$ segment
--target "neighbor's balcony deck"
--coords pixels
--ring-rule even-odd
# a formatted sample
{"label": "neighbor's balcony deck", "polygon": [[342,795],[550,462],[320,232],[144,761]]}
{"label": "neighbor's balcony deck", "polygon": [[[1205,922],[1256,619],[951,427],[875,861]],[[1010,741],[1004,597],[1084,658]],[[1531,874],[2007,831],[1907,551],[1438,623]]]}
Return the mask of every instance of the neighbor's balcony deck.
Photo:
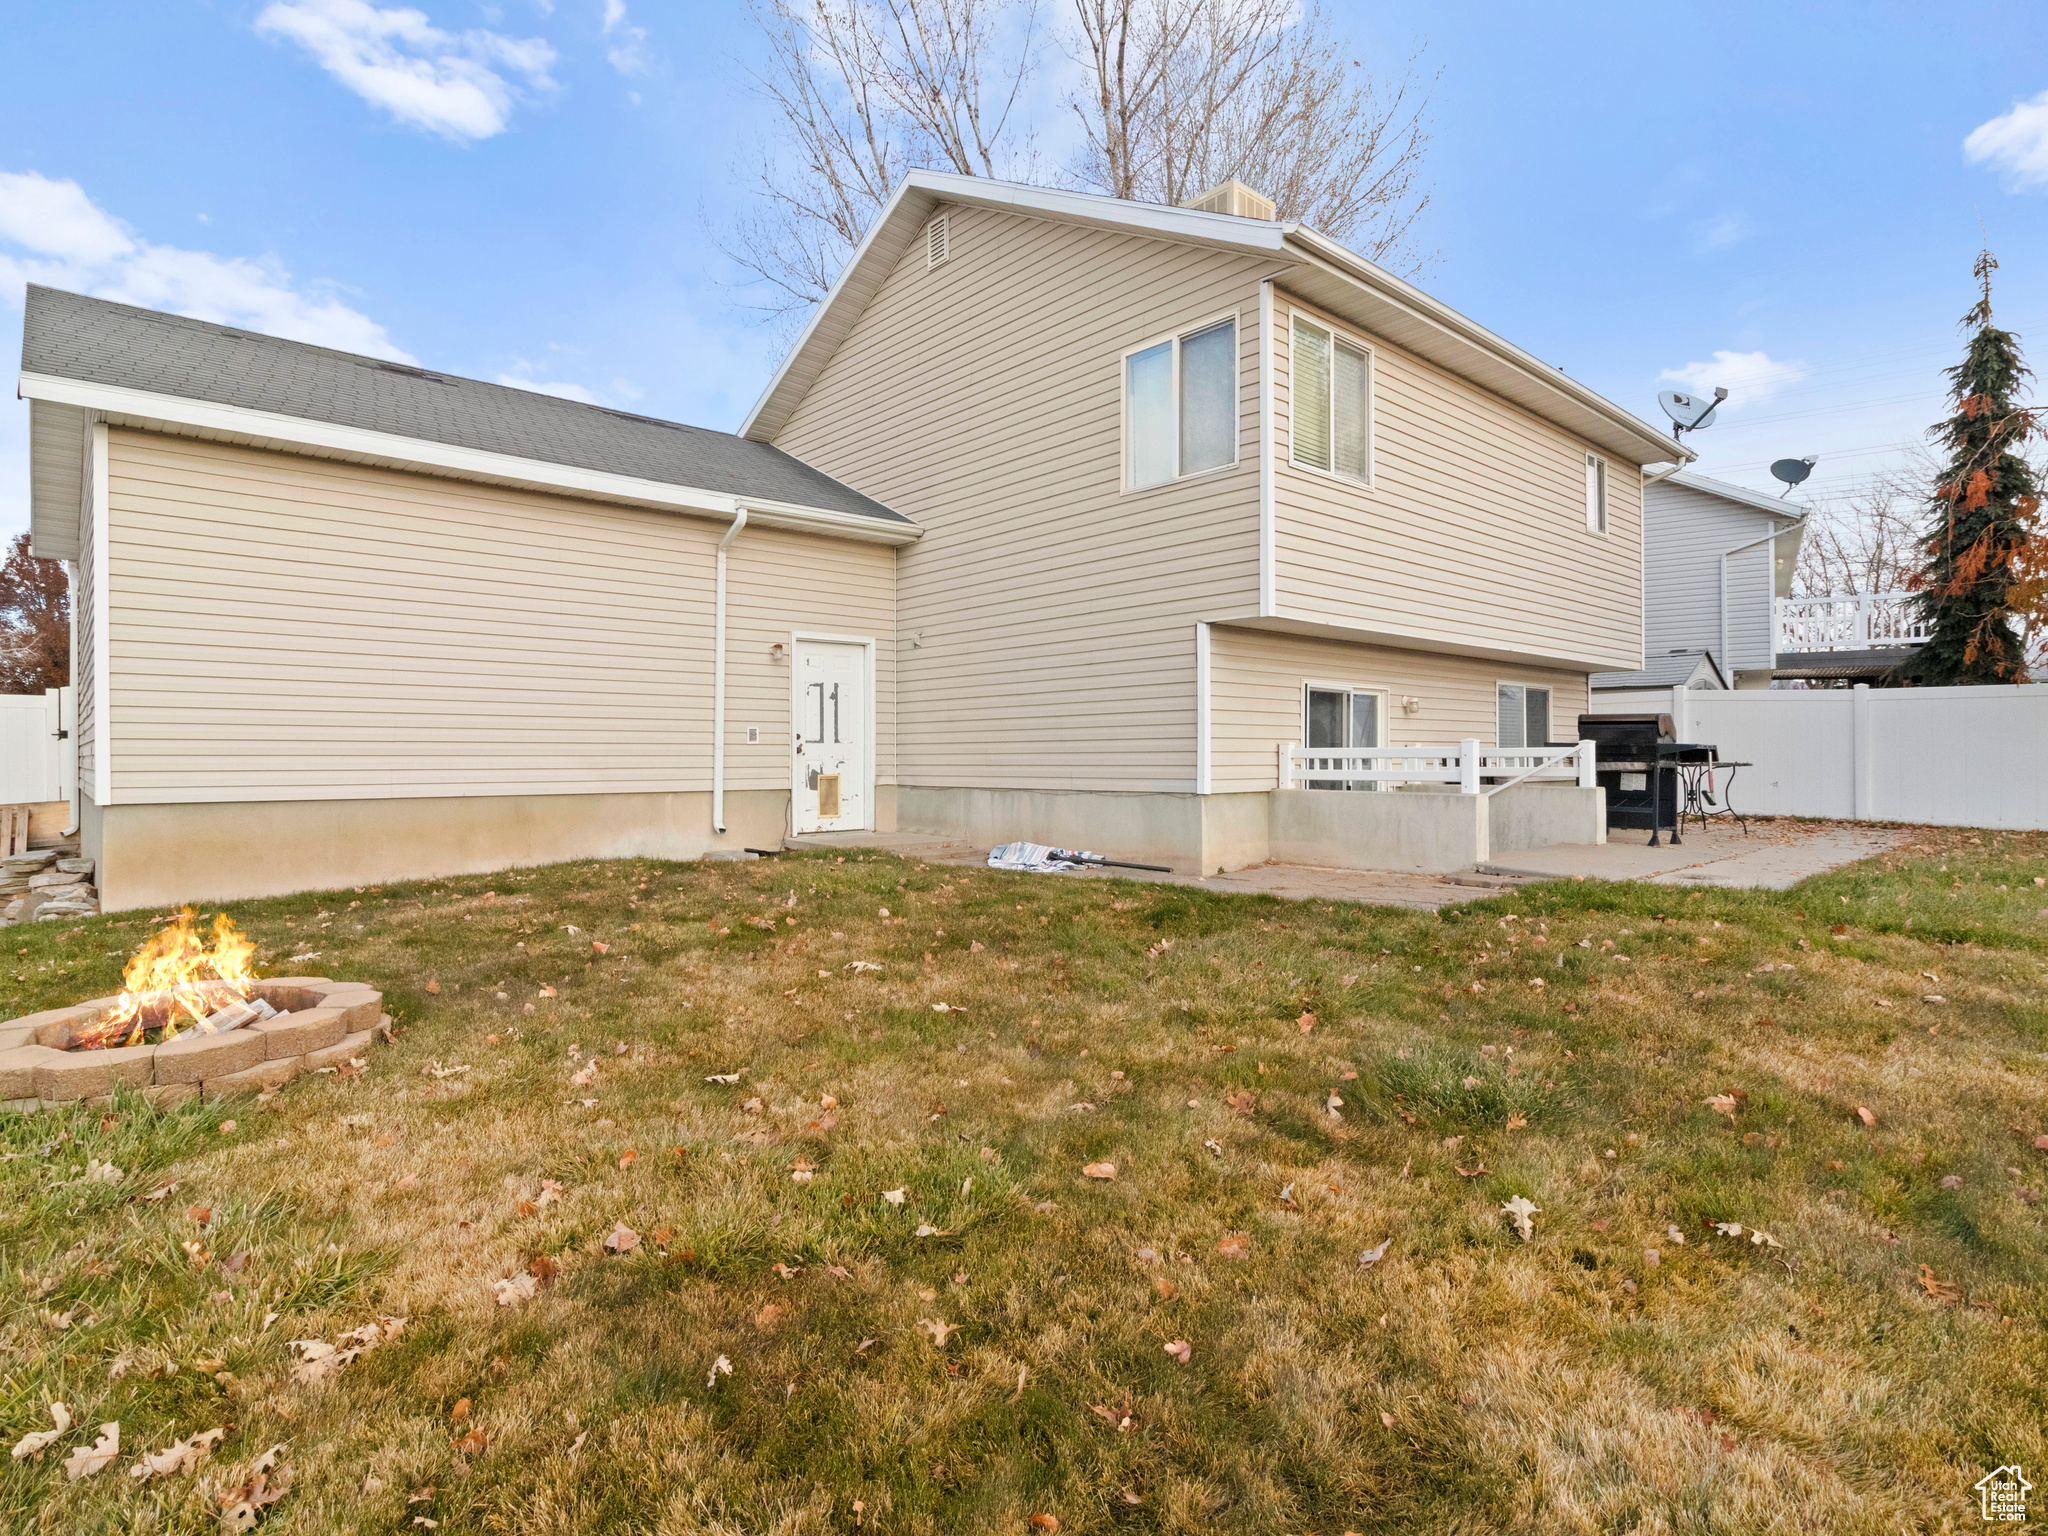
{"label": "neighbor's balcony deck", "polygon": [[1834,597],[1799,597],[1775,599],[1776,650],[1780,652],[1847,651],[1922,644],[1927,638],[1927,628],[1914,614],[1909,593],[1895,592]]}

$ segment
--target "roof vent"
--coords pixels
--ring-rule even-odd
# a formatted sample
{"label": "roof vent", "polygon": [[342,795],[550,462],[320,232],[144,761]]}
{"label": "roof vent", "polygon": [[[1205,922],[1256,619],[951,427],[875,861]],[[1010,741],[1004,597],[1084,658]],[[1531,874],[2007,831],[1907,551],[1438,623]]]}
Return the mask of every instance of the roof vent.
{"label": "roof vent", "polygon": [[1186,200],[1181,206],[1195,210],[1270,221],[1275,218],[1275,206],[1271,200],[1233,178],[1196,197]]}
{"label": "roof vent", "polygon": [[931,220],[927,228],[927,268],[934,268],[947,260],[949,255],[949,240],[948,217],[942,214]]}

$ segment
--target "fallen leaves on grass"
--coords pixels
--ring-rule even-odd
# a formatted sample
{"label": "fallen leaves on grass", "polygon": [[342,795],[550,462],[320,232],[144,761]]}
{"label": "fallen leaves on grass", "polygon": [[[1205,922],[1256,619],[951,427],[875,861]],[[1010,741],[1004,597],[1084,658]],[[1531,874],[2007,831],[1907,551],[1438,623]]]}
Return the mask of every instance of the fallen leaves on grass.
{"label": "fallen leaves on grass", "polygon": [[1163,1347],[1163,1352],[1184,1364],[1190,1363],[1191,1355],[1191,1346],[1186,1340],[1176,1340],[1166,1343]]}
{"label": "fallen leaves on grass", "polygon": [[299,1355],[291,1368],[291,1378],[300,1384],[317,1385],[328,1381],[344,1367],[375,1347],[398,1337],[406,1325],[406,1319],[386,1316],[340,1335],[334,1343],[313,1339],[289,1341],[288,1347]]}
{"label": "fallen leaves on grass", "polygon": [[1868,1107],[1858,1105],[1855,1110],[1856,1117],[1867,1127],[1876,1125],[1876,1116]]}
{"label": "fallen leaves on grass", "polygon": [[953,1325],[939,1319],[920,1318],[915,1325],[916,1330],[928,1334],[936,1347],[943,1349],[950,1335],[958,1330],[960,1325]]}
{"label": "fallen leaves on grass", "polygon": [[623,1255],[638,1247],[641,1241],[639,1234],[629,1227],[622,1221],[616,1221],[613,1229],[603,1241],[604,1249],[616,1255]]}
{"label": "fallen leaves on grass", "polygon": [[1520,1236],[1525,1242],[1531,1240],[1533,1233],[1533,1216],[1542,1210],[1524,1196],[1516,1196],[1501,1207],[1502,1213],[1510,1216]]}
{"label": "fallen leaves on grass", "polygon": [[1049,1532],[1057,1532],[1063,1527],[1058,1517],[1049,1513],[1041,1512],[1032,1515],[1028,1523],[1031,1529]]}
{"label": "fallen leaves on grass", "polygon": [[730,1361],[725,1355],[721,1354],[715,1360],[707,1376],[707,1389],[716,1386],[718,1377],[722,1375],[731,1376],[732,1368]]}
{"label": "fallen leaves on grass", "polygon": [[39,1458],[44,1451],[69,1431],[73,1419],[66,1405],[61,1402],[53,1402],[48,1407],[55,1426],[52,1430],[30,1432],[14,1445],[12,1452],[13,1459]]}
{"label": "fallen leaves on grass", "polygon": [[881,1198],[886,1202],[899,1207],[905,1204],[908,1186],[882,1192]]}
{"label": "fallen leaves on grass", "polygon": [[491,1281],[497,1304],[502,1307],[512,1307],[531,1299],[537,1292],[540,1283],[537,1277],[529,1273]]}
{"label": "fallen leaves on grass", "polygon": [[741,1074],[737,1072],[726,1074],[713,1074],[705,1076],[703,1080],[708,1083],[730,1085],[737,1084],[741,1078]]}
{"label": "fallen leaves on grass", "polygon": [[1365,1250],[1360,1253],[1358,1261],[1360,1268],[1369,1268],[1375,1264],[1384,1257],[1391,1243],[1391,1237],[1375,1248]]}
{"label": "fallen leaves on grass", "polygon": [[1090,1179],[1114,1181],[1117,1177],[1118,1172],[1115,1164],[1107,1162],[1096,1162],[1084,1165],[1081,1172]]}
{"label": "fallen leaves on grass", "polygon": [[167,1477],[195,1471],[226,1435],[226,1427],[217,1427],[176,1442],[160,1452],[142,1454],[130,1471],[133,1478]]}
{"label": "fallen leaves on grass", "polygon": [[73,1481],[97,1475],[119,1454],[120,1432],[118,1421],[100,1424],[98,1438],[91,1447],[81,1446],[73,1450],[63,1463],[67,1480]]}
{"label": "fallen leaves on grass", "polygon": [[247,1480],[217,1494],[221,1530],[229,1536],[238,1536],[253,1529],[260,1522],[262,1510],[284,1498],[290,1491],[288,1471],[274,1486],[270,1481],[269,1475],[284,1447],[280,1444],[273,1446],[257,1459]]}
{"label": "fallen leaves on grass", "polygon": [[1732,1094],[1723,1093],[1711,1096],[1702,1101],[1709,1108],[1728,1117],[1732,1124],[1735,1120],[1737,1109],[1737,1101]]}
{"label": "fallen leaves on grass", "polygon": [[1317,1025],[1318,1020],[1316,1014],[1312,1012],[1303,1012],[1296,1021],[1299,1032],[1305,1035],[1311,1033]]}
{"label": "fallen leaves on grass", "polygon": [[618,1158],[618,1167],[622,1170],[629,1168],[639,1158],[636,1150],[629,1148]]}
{"label": "fallen leaves on grass", "polygon": [[1232,1258],[1244,1258],[1248,1252],[1248,1239],[1245,1233],[1231,1233],[1220,1239],[1216,1246],[1216,1252],[1223,1257]]}
{"label": "fallen leaves on grass", "polygon": [[1928,1299],[1944,1303],[1958,1301],[1961,1297],[1961,1290],[1958,1283],[1939,1278],[1930,1266],[1924,1263],[1919,1266],[1918,1283]]}

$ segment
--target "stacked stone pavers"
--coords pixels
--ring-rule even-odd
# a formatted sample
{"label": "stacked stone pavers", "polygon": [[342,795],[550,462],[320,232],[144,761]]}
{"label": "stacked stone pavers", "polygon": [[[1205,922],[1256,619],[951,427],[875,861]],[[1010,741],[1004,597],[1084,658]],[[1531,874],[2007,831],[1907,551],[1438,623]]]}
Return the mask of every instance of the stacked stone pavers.
{"label": "stacked stone pavers", "polygon": [[123,1083],[161,1104],[275,1089],[303,1072],[336,1066],[365,1053],[380,1024],[387,1024],[379,991],[367,985],[319,978],[276,978],[257,982],[251,992],[282,1011],[277,1017],[209,1035],[191,1030],[164,1044],[72,1051],[64,1048],[76,1031],[99,1020],[117,1001],[107,997],[0,1023],[0,1108],[27,1110],[65,1102],[104,1099]]}

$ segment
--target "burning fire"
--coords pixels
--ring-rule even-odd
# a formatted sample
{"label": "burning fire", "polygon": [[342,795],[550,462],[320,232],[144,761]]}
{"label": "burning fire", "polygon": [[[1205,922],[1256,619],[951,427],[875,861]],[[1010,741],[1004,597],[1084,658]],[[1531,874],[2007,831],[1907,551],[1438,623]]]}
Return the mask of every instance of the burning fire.
{"label": "burning fire", "polygon": [[248,964],[256,948],[224,913],[216,915],[209,948],[195,925],[195,913],[189,908],[145,942],[125,967],[122,992],[116,1006],[86,1035],[75,1039],[73,1048],[142,1044],[146,1032],[160,1031],[165,1042],[192,1028],[210,1033],[209,1016],[230,1004],[248,998],[256,979]]}

